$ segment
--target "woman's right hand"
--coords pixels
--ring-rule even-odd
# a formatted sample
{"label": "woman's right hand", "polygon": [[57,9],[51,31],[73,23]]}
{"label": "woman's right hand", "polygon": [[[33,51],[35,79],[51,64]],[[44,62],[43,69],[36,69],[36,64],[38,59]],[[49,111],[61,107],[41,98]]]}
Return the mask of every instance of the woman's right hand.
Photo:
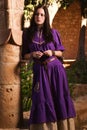
{"label": "woman's right hand", "polygon": [[39,51],[34,51],[36,52],[32,52],[32,57],[35,58],[40,59],[43,54],[43,52]]}

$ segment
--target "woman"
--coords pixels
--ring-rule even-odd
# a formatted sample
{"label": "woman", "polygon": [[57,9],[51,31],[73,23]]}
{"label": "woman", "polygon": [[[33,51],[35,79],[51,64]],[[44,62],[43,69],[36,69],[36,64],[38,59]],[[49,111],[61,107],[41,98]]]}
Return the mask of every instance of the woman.
{"label": "woman", "polygon": [[35,10],[30,23],[30,27],[23,33],[23,38],[22,55],[24,59],[29,59],[33,58],[34,63],[33,66],[33,74],[32,97],[32,105],[29,123],[30,125],[30,130],[75,130],[74,123],[75,112],[73,104],[71,99],[70,96],[65,70],[61,62],[58,58],[61,57],[64,50],[64,48],[60,40],[59,34],[56,30],[51,28],[49,22],[49,15],[46,6],[40,5],[38,5],[35,9]]}

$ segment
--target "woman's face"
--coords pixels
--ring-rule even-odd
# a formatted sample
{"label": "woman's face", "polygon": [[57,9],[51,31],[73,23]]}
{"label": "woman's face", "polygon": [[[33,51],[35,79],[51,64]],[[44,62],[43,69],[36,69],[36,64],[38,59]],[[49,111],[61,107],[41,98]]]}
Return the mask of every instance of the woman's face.
{"label": "woman's face", "polygon": [[39,27],[39,25],[43,25],[43,24],[45,20],[45,13],[43,8],[39,8],[35,14],[35,22]]}

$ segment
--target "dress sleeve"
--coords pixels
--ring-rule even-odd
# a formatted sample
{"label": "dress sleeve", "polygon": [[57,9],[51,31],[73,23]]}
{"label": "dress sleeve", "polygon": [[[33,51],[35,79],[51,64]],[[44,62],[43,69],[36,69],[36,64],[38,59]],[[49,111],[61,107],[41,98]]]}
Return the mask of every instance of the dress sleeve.
{"label": "dress sleeve", "polygon": [[24,58],[24,55],[30,52],[29,49],[28,41],[27,36],[27,30],[25,30],[23,31],[22,40],[22,58]]}
{"label": "dress sleeve", "polygon": [[60,36],[57,30],[53,29],[52,31],[54,40],[55,48],[55,50],[59,50],[64,51],[65,50],[63,45],[62,44],[60,37]]}

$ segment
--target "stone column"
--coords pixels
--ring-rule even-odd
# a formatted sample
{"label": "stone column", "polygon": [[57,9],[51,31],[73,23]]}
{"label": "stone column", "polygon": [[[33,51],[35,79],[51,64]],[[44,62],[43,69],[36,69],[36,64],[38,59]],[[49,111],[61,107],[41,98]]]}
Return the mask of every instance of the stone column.
{"label": "stone column", "polygon": [[22,116],[21,97],[20,77],[20,68],[19,64],[20,60],[20,50],[22,42],[22,38],[21,21],[23,13],[23,10],[24,0],[0,0],[0,128],[14,128],[19,127],[21,126]]}

